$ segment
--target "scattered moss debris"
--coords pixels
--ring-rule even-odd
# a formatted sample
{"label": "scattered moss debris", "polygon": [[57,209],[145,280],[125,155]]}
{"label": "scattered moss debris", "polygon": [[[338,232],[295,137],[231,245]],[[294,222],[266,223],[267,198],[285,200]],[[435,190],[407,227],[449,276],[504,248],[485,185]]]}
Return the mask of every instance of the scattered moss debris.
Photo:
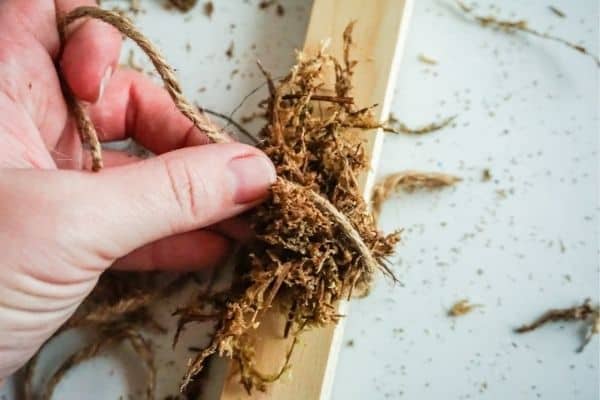
{"label": "scattered moss debris", "polygon": [[471,312],[476,308],[482,307],[478,304],[471,304],[468,299],[462,299],[458,301],[448,310],[447,315],[451,317],[456,317],[463,316]]}
{"label": "scattered moss debris", "polygon": [[179,11],[184,12],[184,13],[190,11],[197,4],[197,0],[168,0],[167,6],[172,7],[176,7]]}
{"label": "scattered moss debris", "polygon": [[282,4],[278,3],[276,7],[276,13],[279,17],[283,17],[285,14],[285,9]]}
{"label": "scattered moss debris", "polygon": [[549,8],[549,9],[552,13],[561,18],[565,18],[566,16],[566,14],[559,9],[551,5],[547,7]]}
{"label": "scattered moss debris", "polygon": [[232,59],[234,55],[234,42],[232,41],[226,51],[225,54],[228,59]]}
{"label": "scattered moss debris", "polygon": [[415,128],[411,128],[402,122],[398,120],[394,114],[390,113],[387,125],[383,128],[386,132],[397,133],[420,135],[429,133],[437,131],[443,129],[448,126],[456,119],[456,115],[448,117],[439,122],[432,123],[419,127]]}
{"label": "scattered moss debris", "polygon": [[277,2],[276,0],[263,0],[259,2],[258,7],[263,10],[269,8]]}
{"label": "scattered moss debris", "polygon": [[262,0],[258,5],[259,9],[264,10],[268,9],[274,5],[276,5],[275,9],[276,11],[277,16],[282,17],[285,15],[285,9],[281,3],[279,1],[275,0]]}
{"label": "scattered moss debris", "polygon": [[[559,246],[561,254],[566,252],[566,247],[563,240],[561,239],[559,239]],[[566,274],[565,277],[570,282],[571,280],[570,275]]]}
{"label": "scattered moss debris", "polygon": [[418,60],[423,63],[425,64],[432,65],[437,65],[438,63],[438,61],[423,54],[419,54],[418,56]]}
{"label": "scattered moss debris", "polygon": [[214,5],[212,1],[207,1],[209,2],[204,3],[203,10],[204,15],[210,19],[212,16],[214,12]]}
{"label": "scattered moss debris", "polygon": [[474,20],[480,23],[484,27],[492,27],[508,33],[522,32],[545,39],[561,43],[566,46],[575,50],[593,59],[598,67],[600,67],[600,58],[582,46],[559,37],[554,36],[534,29],[529,27],[526,20],[500,20],[493,16],[481,16],[473,13],[473,8],[468,6],[459,0],[455,0],[458,6],[465,14],[472,16]]}
{"label": "scattered moss debris", "polygon": [[142,11],[140,0],[130,0],[129,3],[130,3],[129,10],[135,14],[136,14]]}
{"label": "scattered moss debris", "polygon": [[487,182],[491,180],[492,178],[491,172],[490,169],[487,168],[482,171],[481,181],[483,182]]}
{"label": "scattered moss debris", "polygon": [[594,335],[600,333],[600,306],[592,306],[591,299],[588,298],[580,305],[568,308],[558,309],[551,309],[547,311],[532,323],[524,325],[514,330],[517,333],[524,333],[532,331],[550,322],[574,322],[581,321],[585,323],[586,328],[582,343],[576,352],[581,352],[591,340]]}
{"label": "scattered moss debris", "polygon": [[412,171],[408,170],[388,175],[382,180],[375,185],[371,200],[373,216],[377,220],[384,202],[395,192],[400,189],[410,192],[420,188],[433,189],[447,186],[451,186],[461,180],[459,177],[443,173],[431,172],[426,172]]}

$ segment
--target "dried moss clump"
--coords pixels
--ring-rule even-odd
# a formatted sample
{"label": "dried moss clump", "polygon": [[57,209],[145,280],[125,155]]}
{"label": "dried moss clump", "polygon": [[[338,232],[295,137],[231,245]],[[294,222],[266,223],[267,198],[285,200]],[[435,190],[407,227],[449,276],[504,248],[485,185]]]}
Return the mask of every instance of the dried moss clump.
{"label": "dried moss clump", "polygon": [[[379,126],[368,107],[360,109],[352,103],[341,99],[349,98],[354,61],[349,60],[351,25],[345,33],[346,57],[342,63],[322,51],[312,58],[300,53],[297,65],[276,85],[266,72],[270,93],[267,106],[267,123],[262,132],[263,139],[260,146],[276,165],[279,180],[272,188],[272,197],[255,210],[251,217],[256,239],[249,246],[238,267],[235,289],[219,312],[217,331],[210,345],[193,360],[182,385],[183,389],[201,369],[206,358],[216,352],[238,361],[243,384],[249,392],[254,388],[265,390],[265,384],[281,375],[266,376],[253,368],[253,348],[249,333],[256,327],[262,312],[277,304],[278,310],[288,316],[286,334],[339,321],[336,303],[367,287],[378,268],[393,277],[385,263],[385,257],[391,254],[399,235],[381,236],[362,196],[356,177],[368,167],[363,143],[350,139],[357,134],[352,128],[367,128]],[[179,310],[186,322],[205,319],[201,301]],[[335,86],[329,90],[326,74],[329,70],[335,72]]]}
{"label": "dried moss clump", "polygon": [[376,184],[374,188],[371,200],[374,218],[378,219],[383,203],[397,190],[402,189],[411,192],[419,188],[434,189],[453,185],[461,180],[459,177],[443,173],[432,172],[406,171],[402,171],[388,175]]}
{"label": "dried moss clump", "polygon": [[453,304],[451,308],[448,310],[447,315],[451,317],[458,317],[463,316],[471,312],[476,308],[481,307],[481,305],[477,304],[473,304],[467,299],[461,299]]}
{"label": "dried moss clump", "polygon": [[408,126],[404,123],[396,118],[391,112],[390,114],[388,124],[384,129],[388,132],[399,134],[404,134],[421,135],[434,132],[443,129],[451,124],[455,120],[457,116],[455,115],[445,118],[439,122],[434,122],[418,127],[412,128]]}
{"label": "dried moss clump", "polygon": [[182,12],[187,12],[194,8],[197,2],[197,0],[168,0],[167,6],[176,8]]}
{"label": "dried moss clump", "polygon": [[600,305],[592,306],[591,299],[587,298],[581,305],[575,306],[569,308],[553,309],[547,311],[534,321],[532,323],[523,325],[515,329],[515,333],[524,333],[533,331],[546,324],[552,322],[557,322],[561,321],[568,322],[573,322],[582,321],[585,325],[585,332],[582,343],[576,352],[581,352],[591,340],[593,336],[600,333]]}

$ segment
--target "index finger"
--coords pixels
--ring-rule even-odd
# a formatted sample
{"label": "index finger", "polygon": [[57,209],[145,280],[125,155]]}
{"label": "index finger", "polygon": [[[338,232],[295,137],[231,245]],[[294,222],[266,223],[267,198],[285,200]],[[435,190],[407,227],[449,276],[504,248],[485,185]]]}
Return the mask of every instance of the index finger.
{"label": "index finger", "polygon": [[[122,42],[120,33],[110,25],[98,20],[89,18],[76,21],[67,27],[67,38],[60,62],[61,69],[70,88],[78,99],[94,103],[101,95],[103,81],[109,79],[117,64]],[[95,6],[96,2],[92,0],[56,0],[57,15],[60,17],[80,6]]]}
{"label": "index finger", "polygon": [[151,151],[158,154],[184,147],[211,143],[208,137],[196,128],[176,107],[165,89],[158,86],[140,72],[124,69],[118,69],[108,84],[101,99],[90,107],[89,111],[91,118],[99,133],[101,140],[106,141],[120,140],[130,137]]}

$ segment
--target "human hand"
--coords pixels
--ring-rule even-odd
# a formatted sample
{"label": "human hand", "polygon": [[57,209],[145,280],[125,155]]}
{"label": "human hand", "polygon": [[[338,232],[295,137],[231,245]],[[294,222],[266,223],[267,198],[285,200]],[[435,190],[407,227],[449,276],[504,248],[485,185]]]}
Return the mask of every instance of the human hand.
{"label": "human hand", "polygon": [[[254,148],[240,144],[204,145],[208,140],[178,112],[165,92],[138,73],[116,69],[121,42],[120,33],[102,22],[89,20],[74,26],[70,31],[62,58],[57,61],[59,45],[55,13],[63,14],[76,6],[96,4],[93,0],[5,0],[0,3],[0,380],[17,370],[69,317],[94,286],[100,274],[107,268],[184,270],[215,265],[228,253],[230,240],[243,234],[243,228],[234,220],[223,221],[254,206],[263,199],[275,177],[274,168],[266,156]],[[78,98],[89,103],[88,111],[104,142],[131,137],[159,156],[142,161],[117,151],[104,151],[105,169],[98,173],[83,171],[89,160],[81,145],[74,121],[69,117],[54,64],[59,65],[71,89]]]}

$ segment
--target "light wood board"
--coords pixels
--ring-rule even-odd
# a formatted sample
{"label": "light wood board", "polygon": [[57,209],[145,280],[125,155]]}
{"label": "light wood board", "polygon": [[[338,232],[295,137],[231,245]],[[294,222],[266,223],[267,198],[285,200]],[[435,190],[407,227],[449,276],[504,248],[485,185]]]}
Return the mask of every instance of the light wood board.
{"label": "light wood board", "polygon": [[[321,47],[323,40],[331,40],[329,52],[342,59],[342,33],[350,21],[356,20],[353,38],[352,58],[359,61],[355,71],[353,82],[354,86],[353,95],[357,104],[366,106],[376,104],[375,115],[380,120],[387,119],[395,82],[396,71],[406,35],[412,7],[412,0],[314,0],[304,48],[306,53],[314,53]],[[330,398],[336,362],[342,339],[343,326],[342,322],[336,325],[311,330],[302,334],[291,358],[291,368],[280,380],[270,385],[266,393],[255,391],[250,397],[234,377],[225,381],[221,397],[224,400],[251,399],[262,399],[309,400]],[[260,371],[270,373],[280,370],[291,340],[283,339],[282,335],[285,318],[274,312],[267,312],[256,332],[256,366]],[[364,197],[368,198],[373,185],[383,138],[383,132],[365,132],[366,151],[370,160],[370,170],[361,181]],[[340,312],[344,315],[347,304],[341,303]]]}

